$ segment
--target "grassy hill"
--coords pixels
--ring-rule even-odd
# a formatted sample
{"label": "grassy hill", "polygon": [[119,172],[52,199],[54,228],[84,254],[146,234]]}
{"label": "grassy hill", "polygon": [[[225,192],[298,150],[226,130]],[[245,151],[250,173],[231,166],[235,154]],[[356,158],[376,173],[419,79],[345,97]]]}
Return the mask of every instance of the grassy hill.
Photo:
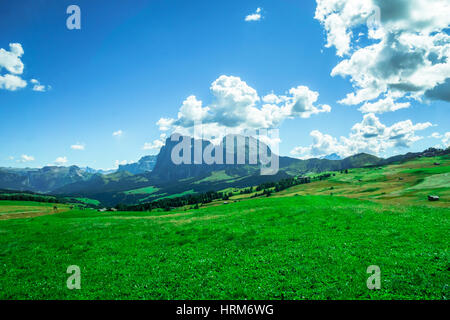
{"label": "grassy hill", "polygon": [[[8,201],[2,200],[0,203],[0,220],[21,219],[28,218],[32,218],[42,216],[55,214],[67,211],[69,210],[70,205],[66,204],[44,203],[40,202],[26,201]],[[58,209],[54,210],[55,205]]]}
{"label": "grassy hill", "polygon": [[296,186],[278,193],[277,196],[308,195],[338,195],[352,198],[365,199],[392,204],[398,203],[422,205],[430,205],[426,197],[431,194],[440,196],[441,200],[432,206],[450,207],[450,155],[436,157],[415,159],[407,162],[378,167],[350,169],[348,173],[332,172],[335,175],[328,179],[310,184]]}
{"label": "grassy hill", "polygon": [[[340,197],[318,196],[257,199],[197,210],[166,213],[99,213],[95,211],[72,211],[30,219],[15,219],[0,221],[0,254],[1,258],[0,298],[57,299],[341,299],[443,299],[448,296],[448,209],[419,206],[395,206]],[[369,291],[366,286],[368,265],[379,265],[382,273],[381,291]],[[68,265],[78,265],[81,269],[81,290],[70,291],[66,287]]]}
{"label": "grassy hill", "polygon": [[[295,186],[265,197],[239,193],[239,188],[226,189],[235,193],[227,202],[217,201],[202,205],[196,210],[184,207],[167,212],[99,212],[88,209],[82,210],[58,204],[59,213],[52,212],[53,204],[13,201],[0,201],[0,299],[288,299],[447,299],[449,295],[449,278],[450,258],[447,238],[450,214],[449,193],[450,156],[419,158],[410,161],[377,167],[331,171],[328,179]],[[381,289],[374,291],[366,289],[367,269],[372,264],[381,268]],[[81,269],[81,290],[68,290],[66,268],[77,264]],[[437,202],[427,202],[427,194],[436,194],[442,198]],[[146,189],[135,192],[154,192]]]}

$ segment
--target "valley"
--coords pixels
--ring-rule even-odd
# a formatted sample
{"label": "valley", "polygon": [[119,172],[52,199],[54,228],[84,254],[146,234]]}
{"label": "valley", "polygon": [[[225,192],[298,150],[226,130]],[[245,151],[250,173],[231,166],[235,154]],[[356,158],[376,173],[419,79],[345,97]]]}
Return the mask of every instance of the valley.
{"label": "valley", "polygon": [[[216,192],[230,188],[241,189],[292,178],[360,168],[360,174],[365,174],[363,169],[403,162],[409,160],[446,155],[450,151],[431,148],[420,153],[410,153],[383,159],[367,154],[359,154],[340,160],[316,159],[301,160],[287,157],[279,157],[279,169],[277,175],[265,176],[260,175],[260,165],[238,164],[223,165],[215,164],[211,165],[203,164],[186,164],[176,165],[171,162],[170,155],[175,144],[168,139],[157,156],[148,156],[144,157],[134,164],[122,165],[114,172],[106,174],[101,173],[92,169],[88,170],[76,166],[66,167],[46,167],[39,169],[28,169],[0,168],[0,189],[23,192],[28,191],[66,198],[91,199],[86,202],[92,205],[112,207],[119,205],[129,205],[157,200],[163,198],[180,196],[188,192],[192,194],[199,194],[211,191]],[[360,187],[367,182],[367,177],[362,181],[355,176],[354,184]],[[206,148],[211,144],[207,141],[202,141],[203,147]],[[343,181],[336,181],[337,185],[332,187],[339,187]],[[246,153],[246,159],[250,157],[248,147]],[[398,180],[406,177],[398,176]],[[366,190],[367,195],[373,194]],[[412,194],[418,191],[410,190]],[[346,177],[351,180],[351,175]],[[336,159],[334,155],[330,158]],[[332,177],[330,181],[336,178]]]}
{"label": "valley", "polygon": [[[80,203],[57,204],[58,212],[53,211],[54,204],[28,201],[0,201],[0,264],[0,299],[274,299],[417,299],[447,299],[448,293],[449,248],[448,240],[450,181],[450,155],[432,157],[420,157],[394,164],[308,174],[311,183],[295,185],[279,191],[267,184],[266,189],[233,187],[220,190],[229,198],[164,210],[99,212]],[[80,266],[82,281],[82,290],[66,290],[66,268],[70,265]],[[368,265],[378,265],[382,271],[381,290],[369,291],[366,286]],[[132,194],[152,194],[161,190],[151,187],[131,190]],[[426,197],[431,194],[440,196],[440,201],[430,203]],[[212,179],[229,176],[219,172]]]}

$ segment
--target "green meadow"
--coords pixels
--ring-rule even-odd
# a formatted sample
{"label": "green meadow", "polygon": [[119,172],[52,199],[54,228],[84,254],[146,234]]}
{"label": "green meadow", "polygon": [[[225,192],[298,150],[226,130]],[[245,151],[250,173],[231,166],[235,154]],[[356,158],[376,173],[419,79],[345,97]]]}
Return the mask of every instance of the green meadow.
{"label": "green meadow", "polygon": [[[197,209],[181,208],[166,212],[100,212],[61,206],[53,213],[53,205],[29,202],[0,201],[0,299],[447,299],[449,295],[449,201],[448,158],[439,158],[440,165],[432,164],[436,159],[423,159],[385,167],[355,169],[345,173],[336,172],[329,179],[292,187],[268,197],[246,198],[252,195],[235,195],[225,204],[220,200]],[[72,265],[80,266],[81,273],[81,290],[68,290],[66,269]],[[367,289],[367,267],[378,265],[381,271],[381,290]],[[427,193],[441,196],[440,202],[427,202]]]}

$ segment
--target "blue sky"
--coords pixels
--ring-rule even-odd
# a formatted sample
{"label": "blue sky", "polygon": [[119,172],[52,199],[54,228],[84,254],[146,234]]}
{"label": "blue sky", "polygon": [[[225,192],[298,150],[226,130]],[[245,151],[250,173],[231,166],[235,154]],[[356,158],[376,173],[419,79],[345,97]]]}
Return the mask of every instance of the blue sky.
{"label": "blue sky", "polygon": [[[161,132],[156,124],[160,118],[176,118],[183,101],[192,94],[206,106],[215,102],[209,86],[222,75],[238,77],[262,97],[273,92],[281,96],[292,88],[304,86],[319,94],[316,105],[330,105],[332,111],[314,114],[309,117],[287,116],[280,124],[280,154],[305,157],[333,151],[348,152],[347,146],[333,147],[314,145],[312,130],[337,139],[342,136],[351,139],[350,133],[355,124],[361,123],[365,114],[358,110],[359,106],[337,103],[349,93],[355,91],[348,77],[330,76],[331,70],[344,59],[335,54],[338,44],[327,49],[327,31],[318,19],[314,19],[317,5],[315,1],[233,1],[171,1],[165,0],[131,1],[61,1],[26,0],[22,1],[2,1],[0,5],[0,47],[8,52],[10,43],[19,43],[24,52],[20,59],[25,67],[19,76],[28,83],[26,87],[15,90],[0,89],[0,166],[37,167],[53,164],[59,158],[59,164],[111,168],[121,161],[137,161],[142,155],[155,154],[158,150],[144,150],[143,145],[159,138]],[[404,148],[399,144],[380,151],[380,156],[419,150],[440,144],[450,129],[448,122],[450,112],[447,101],[422,101],[409,99],[410,107],[376,114],[376,118],[387,128],[409,119],[413,124],[430,123],[416,128],[414,142]],[[81,9],[81,30],[67,30],[66,25],[66,7],[76,3]],[[261,20],[245,21],[246,16],[255,12],[261,7]],[[31,79],[37,79],[46,92],[34,91]],[[84,149],[72,149],[73,145],[82,145]],[[0,67],[0,76],[8,71]],[[120,129],[121,135],[112,135]]]}

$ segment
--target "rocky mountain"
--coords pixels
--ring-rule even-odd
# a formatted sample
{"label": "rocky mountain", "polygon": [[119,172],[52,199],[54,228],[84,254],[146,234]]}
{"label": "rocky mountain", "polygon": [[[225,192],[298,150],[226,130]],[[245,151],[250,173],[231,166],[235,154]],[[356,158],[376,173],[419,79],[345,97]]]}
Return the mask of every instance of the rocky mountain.
{"label": "rocky mountain", "polygon": [[110,170],[95,169],[87,166],[88,167],[82,167],[81,170],[83,170],[88,173],[93,174],[102,174],[104,175],[113,173],[117,171],[117,170],[114,169]]}
{"label": "rocky mountain", "polygon": [[[236,143],[239,136],[234,136],[234,153],[227,153],[226,140],[221,149],[214,150],[213,145],[208,141],[186,138],[189,143],[185,156],[178,148],[178,143],[167,139],[165,146],[161,148],[159,156],[147,156],[140,159],[137,163],[120,166],[116,173],[102,174],[94,170],[82,169],[76,166],[66,167],[45,167],[41,169],[30,169],[0,168],[0,189],[40,192],[71,196],[81,196],[99,200],[106,205],[114,205],[118,203],[135,203],[143,199],[150,200],[165,196],[183,193],[187,191],[192,193],[223,189],[233,187],[245,187],[257,185],[266,182],[275,182],[288,177],[304,175],[308,173],[319,173],[327,171],[336,171],[361,167],[382,165],[409,160],[418,157],[426,157],[446,154],[450,153],[450,149],[444,150],[430,148],[422,153],[410,153],[382,159],[372,155],[363,153],[342,159],[334,160],[336,155],[331,155],[326,159],[311,159],[303,160],[287,157],[279,157],[279,172],[275,175],[260,175],[260,159],[258,155],[258,148],[267,148],[269,156],[273,153],[264,144],[248,137],[244,138],[243,157],[246,161],[242,164],[238,164]],[[204,160],[200,163],[195,162],[195,144],[200,151],[213,150],[210,154],[214,157],[222,155],[223,163],[228,158],[232,160],[230,164],[207,164]],[[175,164],[172,160],[172,153],[177,154],[181,157],[186,156],[190,163]],[[140,192],[141,187],[150,190],[156,190],[149,195],[148,191]],[[249,157],[254,157],[257,164],[249,164]]]}
{"label": "rocky mountain", "polygon": [[60,187],[61,188],[54,189],[53,194],[79,195],[92,195],[104,193],[124,191],[149,185],[150,179],[144,175],[134,175],[125,170],[120,172],[117,172],[106,175],[96,174],[91,177],[87,180],[74,182]]}
{"label": "rocky mountain", "polygon": [[29,191],[45,193],[51,192],[56,189],[65,185],[70,184],[75,182],[86,181],[90,179],[93,175],[75,166],[65,167],[47,166],[40,169],[33,169],[27,168],[23,169],[11,168],[0,168],[0,189],[6,189],[24,191]]}
{"label": "rocky mountain", "polygon": [[152,171],[156,164],[157,159],[157,155],[148,155],[150,156],[145,156],[141,158],[138,162],[124,165],[119,165],[118,172],[126,171],[132,174],[139,174]]}
{"label": "rocky mountain", "polygon": [[[193,139],[186,137],[189,147],[187,150],[190,154],[183,163],[175,164],[172,158],[172,153],[179,142],[175,142],[168,138],[158,154],[156,164],[152,172],[151,176],[155,183],[166,183],[191,178],[201,178],[209,176],[212,172],[225,170],[228,175],[235,175],[244,176],[248,175],[259,174],[261,161],[259,151],[262,150],[269,158],[272,153],[269,147],[263,143],[251,137],[244,137],[235,135],[231,135],[224,139],[220,148],[216,150],[210,141]],[[214,158],[219,160],[211,164],[207,163],[207,159],[201,156],[205,154],[209,154]],[[227,146],[227,142],[232,142],[233,150],[228,151]],[[183,152],[178,152],[175,149],[175,154],[179,154],[180,157],[184,157]],[[200,155],[200,160],[196,159],[195,152]],[[243,148],[237,148],[241,143]],[[254,162],[249,160],[254,158]]]}
{"label": "rocky mountain", "polygon": [[[237,175],[241,177],[256,175],[260,175],[260,164],[250,164],[248,160],[251,155],[259,162],[258,149],[252,148],[257,153],[252,155],[249,145],[256,142],[251,140],[252,138],[245,137],[245,164],[238,164],[236,148],[237,143],[236,136],[234,146],[234,156],[232,164],[214,164],[210,165],[205,163],[195,164],[194,159],[194,144],[196,143],[200,146],[202,151],[211,146],[210,141],[195,141],[191,137],[190,142],[190,164],[174,164],[171,158],[172,152],[174,148],[178,143],[167,139],[165,146],[161,148],[157,161],[151,176],[154,183],[160,184],[192,178],[201,178],[209,176],[213,172],[224,170],[227,175],[233,176]],[[372,155],[362,153],[341,160],[315,159],[302,160],[288,157],[279,157],[279,172],[283,172],[290,176],[305,174],[311,172],[318,173],[333,170],[342,170],[370,165],[375,165],[381,162],[382,159]],[[272,152],[264,143],[258,142],[258,148],[267,148],[269,156]],[[222,153],[224,163],[227,156],[226,151],[226,144],[224,141]]]}
{"label": "rocky mountain", "polygon": [[[326,171],[333,171],[378,164],[383,159],[367,154],[360,154],[341,160],[313,159],[302,160],[286,157],[279,157],[279,172],[275,175],[260,175],[260,164],[237,164],[236,154],[233,164],[218,164],[194,163],[194,142],[203,150],[211,146],[210,141],[202,141],[190,139],[189,149],[191,163],[185,164],[175,164],[172,160],[172,154],[178,143],[167,140],[165,145],[160,151],[153,171],[134,175],[126,170],[107,175],[94,175],[89,180],[76,182],[62,187],[54,191],[55,194],[64,195],[74,195],[96,199],[107,205],[115,205],[119,203],[136,203],[143,199],[150,200],[163,196],[183,193],[187,191],[197,193],[234,187],[236,188],[252,186],[267,182],[273,182],[281,179],[313,172],[318,173]],[[130,192],[144,187],[159,190],[151,195],[147,193]],[[250,149],[251,140],[247,139],[245,143],[245,156],[246,160],[251,154]],[[227,154],[225,145],[222,150],[225,161]],[[267,147],[262,143],[260,147]]]}

